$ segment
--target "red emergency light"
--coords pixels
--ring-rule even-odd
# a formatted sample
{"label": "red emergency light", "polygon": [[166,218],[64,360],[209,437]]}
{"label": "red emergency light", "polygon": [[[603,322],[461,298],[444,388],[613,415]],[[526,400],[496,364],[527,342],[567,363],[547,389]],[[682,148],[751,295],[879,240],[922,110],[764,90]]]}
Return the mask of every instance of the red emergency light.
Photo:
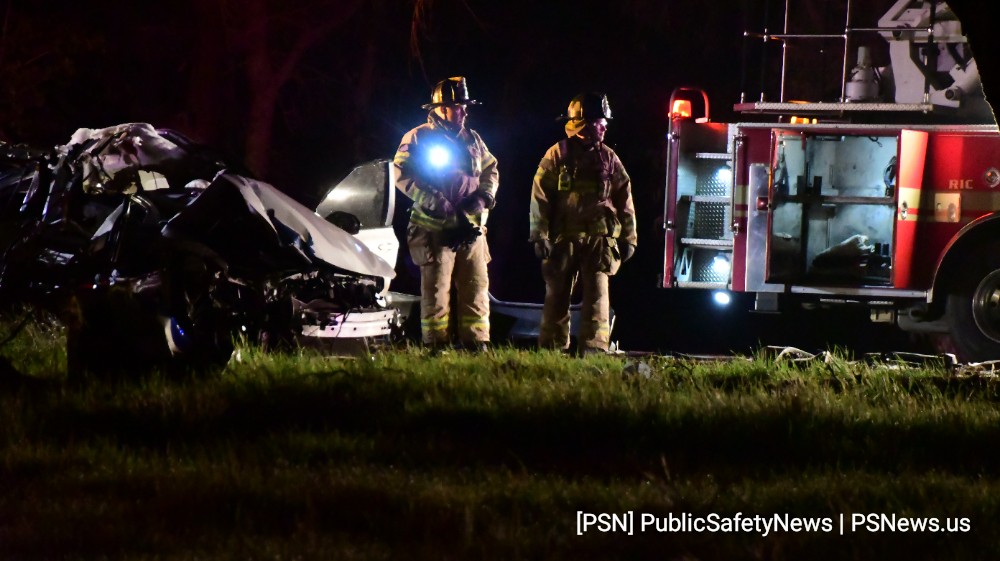
{"label": "red emergency light", "polygon": [[670,119],[685,118],[690,118],[692,115],[692,106],[690,100],[680,99],[673,100],[673,103],[670,112]]}
{"label": "red emergency light", "polygon": [[706,92],[700,88],[686,87],[680,87],[675,89],[670,98],[669,104],[669,117],[671,120],[680,119],[687,119],[693,117],[692,100],[680,98],[677,95],[683,92],[689,92],[701,95],[703,101],[704,115],[695,119],[695,123],[706,123],[710,122],[709,115],[709,100]]}

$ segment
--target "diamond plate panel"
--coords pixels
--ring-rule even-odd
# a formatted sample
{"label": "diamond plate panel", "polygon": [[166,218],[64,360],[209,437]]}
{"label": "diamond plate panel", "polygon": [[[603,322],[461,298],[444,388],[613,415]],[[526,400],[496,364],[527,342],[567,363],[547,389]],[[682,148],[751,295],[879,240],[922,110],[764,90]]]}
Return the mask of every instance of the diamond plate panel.
{"label": "diamond plate panel", "polygon": [[704,160],[697,163],[697,177],[695,195],[702,195],[728,196],[731,184],[732,176],[725,161],[713,160]]}
{"label": "diamond plate panel", "polygon": [[694,237],[698,238],[713,239],[721,239],[725,236],[729,206],[727,203],[713,203],[699,202],[694,204]]}
{"label": "diamond plate panel", "polygon": [[720,272],[716,270],[715,261],[716,257],[720,255],[718,251],[699,249],[694,254],[692,261],[692,271],[691,280],[695,282],[702,282],[721,283],[728,282],[729,278],[728,272]]}

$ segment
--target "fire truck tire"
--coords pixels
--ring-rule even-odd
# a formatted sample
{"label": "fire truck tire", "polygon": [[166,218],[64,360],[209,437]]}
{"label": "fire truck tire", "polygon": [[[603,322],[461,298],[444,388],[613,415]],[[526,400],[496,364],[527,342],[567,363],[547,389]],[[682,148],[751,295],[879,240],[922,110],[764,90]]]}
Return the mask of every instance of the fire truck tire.
{"label": "fire truck tire", "polygon": [[947,311],[952,340],[961,360],[965,362],[976,362],[1000,359],[1000,243],[980,247],[970,252],[959,270],[963,272],[955,280],[948,294]]}

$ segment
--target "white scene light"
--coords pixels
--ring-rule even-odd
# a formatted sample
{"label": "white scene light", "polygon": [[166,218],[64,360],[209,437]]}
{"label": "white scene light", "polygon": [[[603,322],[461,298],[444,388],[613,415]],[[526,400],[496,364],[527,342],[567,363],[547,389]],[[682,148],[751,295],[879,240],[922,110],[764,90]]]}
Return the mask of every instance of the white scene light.
{"label": "white scene light", "polygon": [[728,167],[720,167],[716,172],[716,178],[719,182],[726,183],[731,182],[732,178],[732,170]]}
{"label": "white scene light", "polygon": [[718,275],[728,277],[731,269],[731,265],[729,259],[721,255],[716,255],[713,259],[711,267],[713,272]]}

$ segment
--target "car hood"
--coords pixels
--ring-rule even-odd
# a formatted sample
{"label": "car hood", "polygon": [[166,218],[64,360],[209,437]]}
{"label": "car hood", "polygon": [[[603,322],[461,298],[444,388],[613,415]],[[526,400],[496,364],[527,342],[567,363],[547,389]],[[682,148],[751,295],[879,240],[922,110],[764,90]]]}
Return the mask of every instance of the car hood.
{"label": "car hood", "polygon": [[277,235],[279,226],[293,230],[315,257],[344,270],[366,275],[390,278],[396,276],[393,267],[373,252],[357,238],[329,222],[269,184],[237,175],[226,175],[222,178],[236,186],[249,208],[267,222]]}

